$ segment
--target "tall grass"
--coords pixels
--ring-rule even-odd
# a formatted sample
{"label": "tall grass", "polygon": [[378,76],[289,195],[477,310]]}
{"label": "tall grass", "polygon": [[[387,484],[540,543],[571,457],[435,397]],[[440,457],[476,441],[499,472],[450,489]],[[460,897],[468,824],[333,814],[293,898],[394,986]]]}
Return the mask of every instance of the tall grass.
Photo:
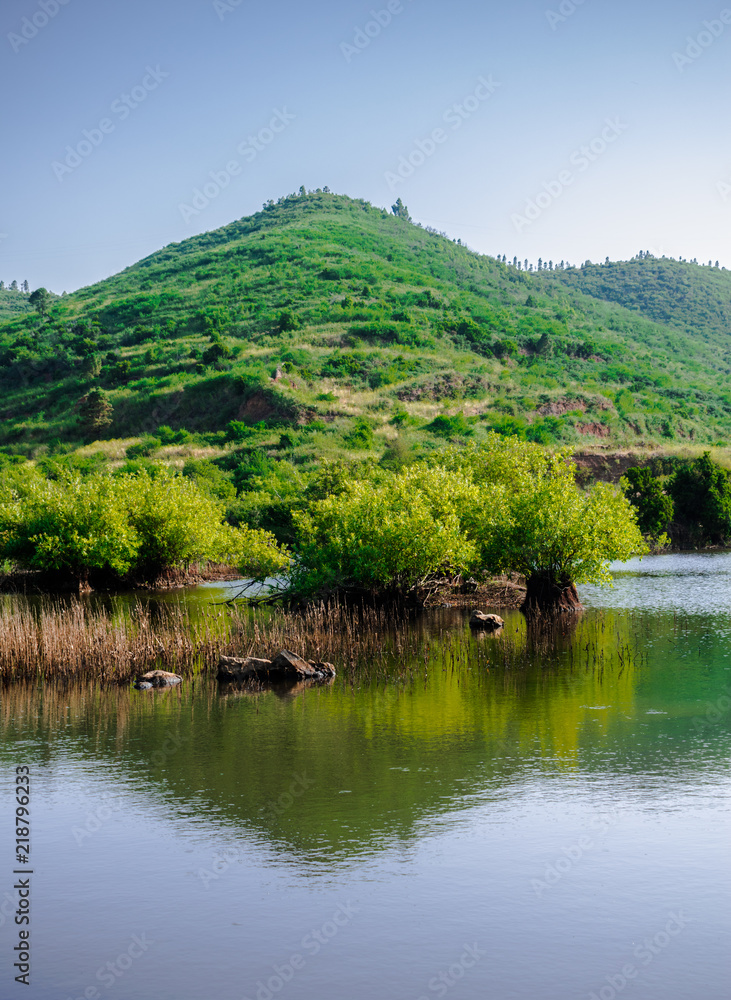
{"label": "tall grass", "polygon": [[379,607],[355,608],[323,604],[298,613],[278,609],[210,606],[137,602],[130,606],[95,607],[80,599],[64,603],[45,599],[35,606],[19,600],[0,609],[0,680],[85,679],[122,685],[150,669],[167,669],[183,675],[214,674],[220,654],[271,658],[284,648],[309,659],[333,662],[339,676],[353,683],[377,681],[404,682],[425,676],[432,669],[520,670],[531,664],[543,667],[560,665],[601,667],[610,660],[630,662],[638,655],[630,646],[629,635],[606,636],[601,622],[572,615],[530,624],[516,612],[504,612],[509,619],[505,630],[497,636],[475,636],[466,625],[467,610],[433,611],[425,615]]}

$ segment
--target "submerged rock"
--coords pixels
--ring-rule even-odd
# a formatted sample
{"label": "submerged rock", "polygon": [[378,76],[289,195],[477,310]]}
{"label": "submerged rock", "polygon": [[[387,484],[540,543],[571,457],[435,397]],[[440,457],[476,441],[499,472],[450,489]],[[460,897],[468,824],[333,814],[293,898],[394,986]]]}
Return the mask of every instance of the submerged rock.
{"label": "submerged rock", "polygon": [[470,627],[487,631],[497,631],[503,627],[505,623],[503,619],[497,615],[493,614],[487,614],[476,609],[472,614],[469,623]]}
{"label": "submerged rock", "polygon": [[134,686],[139,690],[147,690],[151,688],[161,688],[174,686],[182,682],[182,677],[176,674],[160,670],[154,670],[142,675]]}
{"label": "submerged rock", "polygon": [[218,680],[224,682],[241,681],[253,678],[271,681],[279,681],[284,679],[301,680],[308,679],[317,680],[335,676],[335,669],[331,663],[307,661],[291,651],[283,650],[272,661],[249,657],[241,658],[220,656],[218,668]]}

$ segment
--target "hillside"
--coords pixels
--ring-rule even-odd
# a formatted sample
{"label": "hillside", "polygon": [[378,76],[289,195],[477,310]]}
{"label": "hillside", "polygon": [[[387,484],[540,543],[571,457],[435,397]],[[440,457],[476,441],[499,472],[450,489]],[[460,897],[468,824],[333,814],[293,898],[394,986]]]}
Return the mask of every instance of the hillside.
{"label": "hillside", "polygon": [[[524,273],[366,203],[320,191],[269,202],[261,212],[218,230],[167,247],[109,279],[52,302],[46,318],[33,313],[0,323],[0,448],[29,456],[72,451],[97,437],[109,441],[99,452],[120,461],[135,438],[144,438],[133,454],[183,462],[187,445],[282,462],[307,470],[326,457],[379,458],[388,450],[392,461],[440,447],[446,439],[479,438],[491,429],[546,443],[565,442],[579,447],[646,448],[724,444],[731,439],[730,347],[725,319],[731,310],[731,274],[688,264],[644,261],[559,272]],[[113,409],[107,426],[93,420],[83,402],[93,389],[102,389]]]}
{"label": "hillside", "polygon": [[4,287],[0,289],[0,322],[15,316],[21,315],[25,315],[31,312],[31,308],[28,302],[28,295],[19,290]]}
{"label": "hillside", "polygon": [[599,265],[587,263],[580,268],[540,272],[540,277],[549,284],[556,283],[599,299],[622,305],[655,321],[703,337],[725,337],[731,334],[731,273],[711,264],[705,265],[644,254],[625,262],[609,262]]}

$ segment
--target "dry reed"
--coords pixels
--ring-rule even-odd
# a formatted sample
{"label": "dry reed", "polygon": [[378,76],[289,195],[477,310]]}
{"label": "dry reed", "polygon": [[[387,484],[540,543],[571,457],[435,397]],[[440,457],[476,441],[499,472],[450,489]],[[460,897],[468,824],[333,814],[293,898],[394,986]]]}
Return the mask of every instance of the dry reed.
{"label": "dry reed", "polygon": [[[168,669],[184,675],[214,672],[220,654],[270,657],[285,648],[306,658],[334,662],[339,675],[355,682],[370,680],[409,680],[427,673],[431,666],[517,669],[532,663],[597,666],[608,650],[596,631],[596,621],[586,632],[579,616],[564,616],[558,625],[529,625],[515,614],[502,634],[481,641],[466,628],[465,612],[453,610],[424,616],[380,607],[356,608],[322,604],[297,613],[279,609],[188,605],[184,603],[144,603],[99,609],[80,599],[63,602],[45,599],[36,605],[18,601],[0,610],[0,680],[61,679],[87,679],[124,684],[150,669]],[[634,657],[624,637],[618,636],[612,652],[621,659]]]}

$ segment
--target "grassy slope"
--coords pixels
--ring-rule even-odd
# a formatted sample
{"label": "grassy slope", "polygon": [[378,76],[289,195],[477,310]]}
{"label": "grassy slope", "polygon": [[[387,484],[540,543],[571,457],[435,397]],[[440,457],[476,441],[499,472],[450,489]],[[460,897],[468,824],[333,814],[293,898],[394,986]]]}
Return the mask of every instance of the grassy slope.
{"label": "grassy slope", "polygon": [[28,296],[22,292],[6,288],[0,290],[0,322],[15,316],[29,314],[32,310],[28,303]]}
{"label": "grassy slope", "polygon": [[[0,446],[31,454],[58,441],[65,450],[82,443],[76,412],[79,400],[94,386],[109,391],[115,418],[104,437],[117,440],[153,433],[162,424],[199,433],[195,447],[221,447],[229,420],[252,424],[249,447],[272,449],[306,467],[324,456],[379,454],[399,432],[405,448],[429,449],[445,439],[425,428],[438,414],[465,412],[465,421],[446,426],[447,434],[481,436],[492,426],[507,432],[531,425],[546,436],[582,447],[601,444],[617,447],[702,446],[731,440],[727,314],[731,312],[731,274],[677,262],[662,281],[645,261],[579,271],[525,274],[361,202],[328,194],[286,198],[249,218],[163,249],[116,276],[54,302],[48,321],[23,316],[0,324]],[[665,294],[670,283],[676,292],[685,284],[693,290],[689,300]]]}

